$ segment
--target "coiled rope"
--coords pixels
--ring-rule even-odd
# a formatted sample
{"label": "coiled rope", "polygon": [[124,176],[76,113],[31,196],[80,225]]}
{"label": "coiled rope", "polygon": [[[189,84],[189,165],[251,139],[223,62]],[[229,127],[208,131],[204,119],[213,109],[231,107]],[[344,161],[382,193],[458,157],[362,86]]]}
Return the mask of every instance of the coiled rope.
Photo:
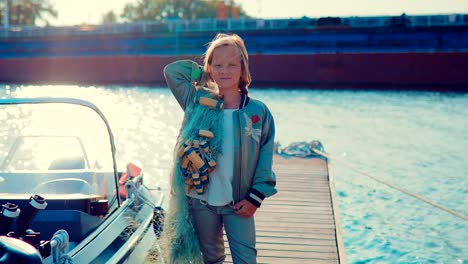
{"label": "coiled rope", "polygon": [[375,177],[356,168],[347,162],[343,160],[338,159],[322,151],[315,148],[311,148],[312,151],[317,154],[328,159],[336,161],[340,163],[353,170],[359,174],[363,175],[371,179],[403,193],[430,205],[451,214],[466,221],[468,220],[468,216],[438,204],[423,197],[401,188],[395,185],[382,180]]}

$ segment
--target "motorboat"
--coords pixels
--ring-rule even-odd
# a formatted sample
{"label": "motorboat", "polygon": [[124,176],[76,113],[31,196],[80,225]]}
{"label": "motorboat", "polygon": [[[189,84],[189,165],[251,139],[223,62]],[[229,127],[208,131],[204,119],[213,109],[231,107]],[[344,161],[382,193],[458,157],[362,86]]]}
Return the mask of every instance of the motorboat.
{"label": "motorboat", "polygon": [[114,136],[108,121],[101,110],[94,104],[88,101],[74,98],[14,98],[0,99],[0,263],[146,263],[157,258],[158,238],[163,226],[164,210],[163,206],[164,196],[162,189],[157,186],[151,188],[145,184],[142,166],[134,162],[125,162],[118,160]]}

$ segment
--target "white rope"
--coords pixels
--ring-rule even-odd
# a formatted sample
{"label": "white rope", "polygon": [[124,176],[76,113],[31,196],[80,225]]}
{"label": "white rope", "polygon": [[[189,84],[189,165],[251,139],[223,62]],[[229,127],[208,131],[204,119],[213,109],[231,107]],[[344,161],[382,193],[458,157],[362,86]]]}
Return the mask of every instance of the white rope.
{"label": "white rope", "polygon": [[418,195],[412,193],[393,184],[387,182],[361,171],[353,166],[342,160],[336,159],[338,158],[333,158],[328,154],[312,147],[312,151],[319,155],[324,157],[328,159],[334,160],[340,162],[351,169],[360,174],[368,177],[374,180],[391,188],[399,191],[403,193],[419,200],[439,209],[449,213],[453,215],[466,221],[468,220],[468,216],[438,204]]}

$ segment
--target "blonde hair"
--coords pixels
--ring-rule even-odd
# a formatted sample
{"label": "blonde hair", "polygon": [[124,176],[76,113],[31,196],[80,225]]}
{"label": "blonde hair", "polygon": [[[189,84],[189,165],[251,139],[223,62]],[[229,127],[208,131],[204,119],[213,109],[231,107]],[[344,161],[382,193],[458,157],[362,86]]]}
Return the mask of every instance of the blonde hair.
{"label": "blonde hair", "polygon": [[205,80],[209,88],[213,88],[217,90],[217,87],[208,69],[212,62],[214,50],[219,47],[224,46],[233,46],[237,47],[242,58],[241,65],[242,66],[241,75],[239,82],[239,91],[244,94],[248,95],[248,87],[251,82],[251,76],[249,68],[248,54],[245,46],[244,42],[241,37],[235,34],[230,34],[218,33],[210,43],[205,53],[204,58],[204,64]]}

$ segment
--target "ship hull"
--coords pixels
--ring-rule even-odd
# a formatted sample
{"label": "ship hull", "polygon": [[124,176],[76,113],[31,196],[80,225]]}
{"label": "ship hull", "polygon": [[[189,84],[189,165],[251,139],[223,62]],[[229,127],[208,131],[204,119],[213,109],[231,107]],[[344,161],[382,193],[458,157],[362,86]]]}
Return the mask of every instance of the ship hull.
{"label": "ship hull", "polygon": [[[253,80],[252,87],[291,87],[314,88],[367,88],[461,90],[468,89],[468,52],[439,52],[411,53],[332,53],[310,54],[251,54],[250,58],[251,70]],[[193,56],[92,56],[58,57],[14,58],[0,59],[0,79],[5,83],[104,85],[118,84],[123,85],[164,85],[163,67],[176,59],[199,59],[199,56]]]}
{"label": "ship hull", "polygon": [[[411,89],[468,90],[468,26],[380,27],[356,28],[345,27],[333,28],[296,28],[291,25],[286,29],[235,30],[244,39],[249,53],[253,82],[251,87],[279,87],[377,89]],[[216,31],[166,31],[159,29],[114,33],[107,31],[87,33],[72,33],[59,35],[59,28],[36,35],[0,38],[0,82],[11,83],[105,85],[164,85],[163,67],[177,59],[192,59],[200,62],[208,42],[216,35]],[[118,29],[125,29],[126,25],[114,25]],[[285,20],[291,23],[297,20]]]}

